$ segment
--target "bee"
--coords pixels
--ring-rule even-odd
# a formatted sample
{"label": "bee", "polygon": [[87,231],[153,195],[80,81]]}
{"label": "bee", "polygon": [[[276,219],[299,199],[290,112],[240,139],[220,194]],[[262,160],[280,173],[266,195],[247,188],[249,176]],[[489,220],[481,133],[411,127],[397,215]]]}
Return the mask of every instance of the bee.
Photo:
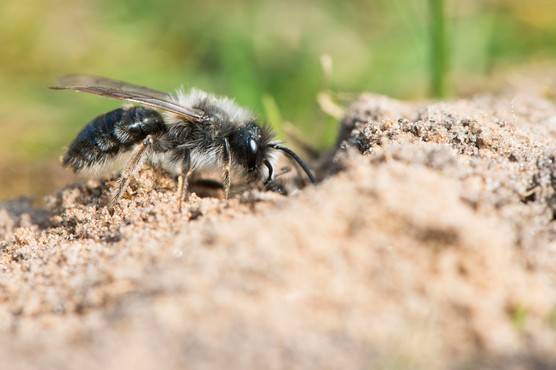
{"label": "bee", "polygon": [[55,90],[71,90],[93,94],[134,103],[98,116],[84,127],[71,144],[62,159],[63,166],[72,168],[76,172],[103,165],[126,152],[131,152],[131,156],[121,173],[109,204],[110,208],[117,204],[132,178],[144,163],[161,168],[178,179],[177,193],[179,209],[187,193],[189,176],[201,170],[221,170],[225,198],[229,197],[232,173],[245,184],[260,183],[267,189],[277,189],[273,180],[278,151],[282,153],[299,165],[311,183],[315,184],[316,180],[308,167],[294,151],[282,145],[268,127],[260,125],[252,112],[239,106],[229,98],[216,96],[197,89],[186,92],[178,90],[174,95],[145,87],[97,76],[77,75],[59,78],[60,86],[49,87]]}

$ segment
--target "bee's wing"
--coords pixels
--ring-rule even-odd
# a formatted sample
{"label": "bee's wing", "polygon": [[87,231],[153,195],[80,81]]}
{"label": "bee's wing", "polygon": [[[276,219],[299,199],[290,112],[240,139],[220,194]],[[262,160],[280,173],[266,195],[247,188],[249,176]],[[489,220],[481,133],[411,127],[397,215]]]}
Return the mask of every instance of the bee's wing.
{"label": "bee's wing", "polygon": [[167,93],[145,87],[102,77],[87,75],[72,75],[59,78],[60,86],[49,87],[55,90],[71,90],[89,93],[116,99],[128,101],[171,112],[177,114],[186,118],[193,123],[202,122],[205,120],[205,112],[189,107],[185,107],[174,102],[171,95]]}

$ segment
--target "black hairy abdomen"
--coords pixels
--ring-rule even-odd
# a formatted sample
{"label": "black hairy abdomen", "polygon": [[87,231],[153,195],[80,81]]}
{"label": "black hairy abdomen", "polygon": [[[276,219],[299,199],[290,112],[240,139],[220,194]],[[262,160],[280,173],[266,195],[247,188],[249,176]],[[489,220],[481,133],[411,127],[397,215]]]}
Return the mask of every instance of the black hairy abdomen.
{"label": "black hairy abdomen", "polygon": [[71,167],[76,171],[98,164],[101,164],[132,148],[143,140],[149,135],[159,135],[165,132],[166,126],[162,117],[156,110],[140,106],[136,106],[128,108],[120,108],[99,116],[85,126],[72,143],[63,158],[63,165]]}

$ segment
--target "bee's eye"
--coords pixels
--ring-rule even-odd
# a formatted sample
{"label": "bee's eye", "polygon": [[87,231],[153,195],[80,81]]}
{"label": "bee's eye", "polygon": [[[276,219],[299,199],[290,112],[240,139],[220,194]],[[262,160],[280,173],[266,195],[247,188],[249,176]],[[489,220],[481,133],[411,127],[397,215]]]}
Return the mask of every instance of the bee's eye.
{"label": "bee's eye", "polygon": [[249,169],[253,169],[256,167],[257,163],[258,154],[259,150],[258,145],[256,141],[252,136],[248,138],[246,155],[247,163]]}
{"label": "bee's eye", "polygon": [[260,136],[260,128],[254,123],[250,123],[238,128],[228,139],[232,156],[240,164],[249,172],[255,172],[262,163],[262,153],[263,151],[261,147]]}

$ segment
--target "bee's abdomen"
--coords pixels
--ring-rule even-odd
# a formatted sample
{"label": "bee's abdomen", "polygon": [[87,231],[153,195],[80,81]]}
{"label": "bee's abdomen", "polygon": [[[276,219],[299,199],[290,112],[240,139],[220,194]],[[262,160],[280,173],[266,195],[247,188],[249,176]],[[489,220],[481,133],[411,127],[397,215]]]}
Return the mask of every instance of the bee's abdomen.
{"label": "bee's abdomen", "polygon": [[135,144],[139,143],[149,135],[159,135],[165,132],[166,126],[161,115],[155,110],[141,106],[136,106],[129,108],[120,108],[107,113],[96,118],[84,127],[72,143],[63,158],[63,165],[71,167],[77,172],[84,168],[103,163],[126,151],[130,150]]}

